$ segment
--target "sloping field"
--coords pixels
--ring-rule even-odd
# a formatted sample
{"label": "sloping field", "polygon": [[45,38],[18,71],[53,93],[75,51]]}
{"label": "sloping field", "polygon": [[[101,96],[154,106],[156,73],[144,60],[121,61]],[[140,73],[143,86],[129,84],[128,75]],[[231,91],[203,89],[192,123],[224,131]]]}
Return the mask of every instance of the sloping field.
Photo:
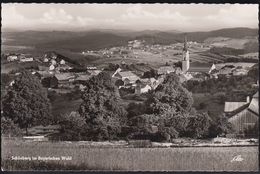
{"label": "sloping field", "polygon": [[250,41],[247,39],[231,39],[229,40],[228,40],[217,42],[211,44],[212,46],[221,47],[228,47],[238,49],[242,49],[244,48],[244,44]]}
{"label": "sloping field", "polygon": [[[43,157],[54,157],[59,160],[45,160],[45,162],[51,165],[56,164],[62,166],[67,170],[66,166],[73,166],[78,169],[76,166],[82,166],[82,169],[109,170],[124,170],[147,171],[172,171],[174,170],[189,171],[193,170],[198,171],[258,171],[258,146],[238,147],[194,147],[172,148],[93,148],[85,147],[73,143],[51,142],[17,142],[13,141],[2,142],[2,162],[9,161],[9,166],[2,166],[5,171],[5,169],[18,170],[24,167],[21,165],[16,165],[16,168],[12,168],[12,162],[29,165],[33,163],[33,161],[21,161],[11,160],[11,157],[25,157],[29,158],[36,157],[36,162],[42,161]],[[62,155],[71,158],[68,160],[60,160]],[[49,169],[45,166],[45,170]]]}
{"label": "sloping field", "polygon": [[259,59],[259,53],[257,52],[253,52],[255,53],[249,53],[241,55],[238,55],[245,58],[247,58]]}
{"label": "sloping field", "polygon": [[18,71],[22,69],[31,68],[35,68],[36,70],[37,66],[38,68],[39,62],[34,61],[32,62],[10,62],[3,64],[1,64],[1,73],[10,73],[12,71]]}

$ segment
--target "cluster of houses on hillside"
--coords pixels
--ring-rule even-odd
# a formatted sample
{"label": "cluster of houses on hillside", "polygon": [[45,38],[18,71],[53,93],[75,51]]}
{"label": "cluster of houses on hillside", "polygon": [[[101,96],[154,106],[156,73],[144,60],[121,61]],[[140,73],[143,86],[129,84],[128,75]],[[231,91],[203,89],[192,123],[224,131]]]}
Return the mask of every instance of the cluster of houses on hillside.
{"label": "cluster of houses on hillside", "polygon": [[[54,52],[48,52],[40,59],[39,60],[38,70],[31,70],[34,75],[38,77],[41,81],[43,85],[51,90],[55,90],[57,92],[64,93],[71,92],[71,90],[78,89],[82,90],[85,88],[82,84],[88,80],[91,77],[100,73],[102,71],[95,68],[97,67],[91,66],[87,67],[83,70],[78,71],[74,71],[72,70],[76,67],[72,67],[75,66],[69,62],[66,61],[60,57]],[[14,83],[12,82],[9,84],[11,85]],[[16,74],[19,75],[19,73]]]}
{"label": "cluster of houses on hillside", "polygon": [[7,54],[6,57],[7,61],[10,62],[16,61],[23,62],[30,62],[34,61],[34,57],[33,59],[32,55],[28,54]]}
{"label": "cluster of houses on hillside", "polygon": [[[150,90],[155,89],[163,80],[166,74],[173,73],[179,75],[181,83],[188,80],[203,81],[209,78],[217,78],[222,75],[226,77],[235,76],[242,76],[247,74],[251,67],[255,65],[254,63],[230,63],[212,64],[202,63],[196,62],[190,63],[189,53],[187,41],[185,36],[185,40],[182,55],[183,55],[183,59],[181,67],[172,66],[168,65],[169,66],[163,66],[159,67],[156,71],[157,71],[158,78],[153,77],[148,79],[143,79],[135,73],[131,71],[119,68],[113,73],[112,77],[116,79],[123,81],[119,87],[120,88],[134,88],[136,94],[146,93]],[[143,43],[136,40],[129,42],[129,45],[136,45],[141,46]]]}
{"label": "cluster of houses on hillside", "polygon": [[139,94],[146,93],[157,88],[159,84],[163,82],[163,77],[159,77],[158,79],[153,78],[141,78],[132,72],[130,71],[124,71],[120,68],[119,68],[112,74],[112,78],[119,80],[122,82],[120,86],[119,84],[119,89],[122,88],[134,88],[135,90],[135,94]]}

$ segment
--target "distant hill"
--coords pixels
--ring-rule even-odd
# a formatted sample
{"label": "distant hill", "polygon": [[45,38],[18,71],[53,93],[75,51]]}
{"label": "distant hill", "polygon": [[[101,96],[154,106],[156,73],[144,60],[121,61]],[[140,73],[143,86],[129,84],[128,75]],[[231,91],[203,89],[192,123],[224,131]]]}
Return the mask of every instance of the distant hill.
{"label": "distant hill", "polygon": [[51,49],[52,48],[56,48],[68,50],[77,52],[80,51],[92,50],[96,50],[113,47],[116,46],[126,45],[128,41],[130,38],[128,37],[115,35],[115,34],[106,33],[97,31],[93,31],[91,32],[83,33],[79,36],[75,35],[74,37],[67,38],[57,41],[52,41],[39,44],[36,45],[37,48],[47,48]]}
{"label": "distant hill", "polygon": [[258,36],[258,29],[242,28],[227,28],[229,29],[224,29],[211,31],[207,32],[189,32],[185,33],[173,32],[160,32],[152,34],[146,34],[136,37],[136,39],[142,39],[150,43],[166,44],[178,42],[183,42],[184,35],[186,34],[189,41],[203,42],[205,40],[209,38],[215,37],[219,37],[226,38],[224,37],[231,38],[242,38],[250,36]]}
{"label": "distant hill", "polygon": [[[12,45],[35,46],[37,49],[48,50],[64,49],[76,52],[80,52],[86,50],[95,50],[117,46],[123,45],[127,44],[127,41],[135,39],[145,40],[147,44],[169,44],[179,42],[183,42],[184,34],[174,30],[172,31],[163,32],[156,30],[133,31],[129,30],[93,30],[91,31],[82,31],[78,32],[66,31],[33,31],[11,32],[2,31],[2,37],[8,40],[4,43],[7,45]],[[218,37],[219,38],[237,38],[239,39],[252,36],[257,38],[258,34],[258,29],[242,28],[230,28],[224,29],[211,31],[207,32],[190,32],[186,33],[189,41],[205,42],[205,39]],[[253,44],[254,48],[257,45]]]}

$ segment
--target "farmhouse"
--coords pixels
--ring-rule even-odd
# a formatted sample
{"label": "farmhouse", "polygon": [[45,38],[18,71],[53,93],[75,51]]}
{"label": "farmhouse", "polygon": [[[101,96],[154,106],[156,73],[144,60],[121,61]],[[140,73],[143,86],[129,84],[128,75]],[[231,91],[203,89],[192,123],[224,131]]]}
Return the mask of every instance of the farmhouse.
{"label": "farmhouse", "polygon": [[242,68],[237,68],[232,71],[233,75],[236,76],[247,75],[248,71],[249,70],[244,69],[241,67]]}
{"label": "farmhouse", "polygon": [[130,71],[122,71],[122,73],[120,68],[118,68],[114,74],[112,76],[113,78],[122,79],[120,80],[124,81],[125,84],[131,83],[132,84],[136,82],[136,80],[140,79],[139,77]]}
{"label": "farmhouse", "polygon": [[73,68],[66,64],[61,64],[55,68],[57,71],[63,71],[68,70]]}
{"label": "farmhouse", "polygon": [[71,85],[72,85],[73,82],[75,77],[72,73],[62,73],[58,74],[58,73],[53,76],[57,79],[58,83],[58,87],[67,87]]}
{"label": "farmhouse", "polygon": [[49,59],[46,57],[44,57],[43,62],[49,62]]}
{"label": "farmhouse", "polygon": [[141,84],[143,83],[136,85],[135,89],[135,93],[138,94],[146,93],[150,91],[152,88],[152,87],[147,84]]}
{"label": "farmhouse", "polygon": [[226,115],[230,118],[228,120],[232,125],[235,131],[235,134],[240,135],[250,135],[254,134],[253,130],[258,122],[259,113],[258,104],[258,91],[252,98],[250,102],[249,100],[251,99],[247,98],[247,102],[233,102],[225,103],[225,111]]}
{"label": "farmhouse", "polygon": [[86,71],[90,74],[92,75],[90,76],[95,76],[102,72],[101,70],[93,69],[89,69]]}
{"label": "farmhouse", "polygon": [[232,65],[229,65],[225,66],[220,69],[219,68],[219,73],[217,74],[226,75],[232,75],[233,74],[233,70],[236,68]]}
{"label": "farmhouse", "polygon": [[27,54],[20,54],[18,57],[19,61],[22,62],[30,62],[34,60],[34,59],[31,55]]}
{"label": "farmhouse", "polygon": [[159,75],[173,73],[171,72],[175,72],[175,71],[174,67],[170,66],[163,66],[161,67],[157,70]]}
{"label": "farmhouse", "polygon": [[41,79],[48,77],[51,77],[55,75],[51,72],[47,71],[38,71],[33,75],[35,75]]}
{"label": "farmhouse", "polygon": [[149,85],[152,89],[156,89],[161,82],[160,81],[155,79],[156,78],[146,78],[142,79],[139,79],[141,83]]}
{"label": "farmhouse", "polygon": [[63,59],[60,61],[60,65],[64,65],[66,63]]}
{"label": "farmhouse", "polygon": [[84,74],[80,75],[76,78],[75,78],[74,82],[75,80],[75,83],[81,84],[85,82],[90,79],[91,76],[87,74]]}
{"label": "farmhouse", "polygon": [[31,57],[23,57],[25,58],[21,58],[20,61],[21,62],[32,62],[34,59]]}
{"label": "farmhouse", "polygon": [[7,61],[12,62],[10,61],[14,61],[18,59],[18,56],[16,55],[10,55],[7,57]]}
{"label": "farmhouse", "polygon": [[39,71],[48,71],[50,69],[48,68],[50,67],[46,66],[39,65],[38,67]]}
{"label": "farmhouse", "polygon": [[57,58],[57,54],[54,52],[47,52],[44,56],[44,58],[56,59]]}

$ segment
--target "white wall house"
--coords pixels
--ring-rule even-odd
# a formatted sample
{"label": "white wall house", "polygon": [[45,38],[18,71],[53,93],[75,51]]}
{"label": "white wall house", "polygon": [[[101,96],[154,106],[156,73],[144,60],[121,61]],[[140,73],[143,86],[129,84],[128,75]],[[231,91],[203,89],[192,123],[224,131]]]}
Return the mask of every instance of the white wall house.
{"label": "white wall house", "polygon": [[14,55],[11,55],[7,57],[7,61],[12,62],[10,61],[14,61],[18,59],[18,56]]}

